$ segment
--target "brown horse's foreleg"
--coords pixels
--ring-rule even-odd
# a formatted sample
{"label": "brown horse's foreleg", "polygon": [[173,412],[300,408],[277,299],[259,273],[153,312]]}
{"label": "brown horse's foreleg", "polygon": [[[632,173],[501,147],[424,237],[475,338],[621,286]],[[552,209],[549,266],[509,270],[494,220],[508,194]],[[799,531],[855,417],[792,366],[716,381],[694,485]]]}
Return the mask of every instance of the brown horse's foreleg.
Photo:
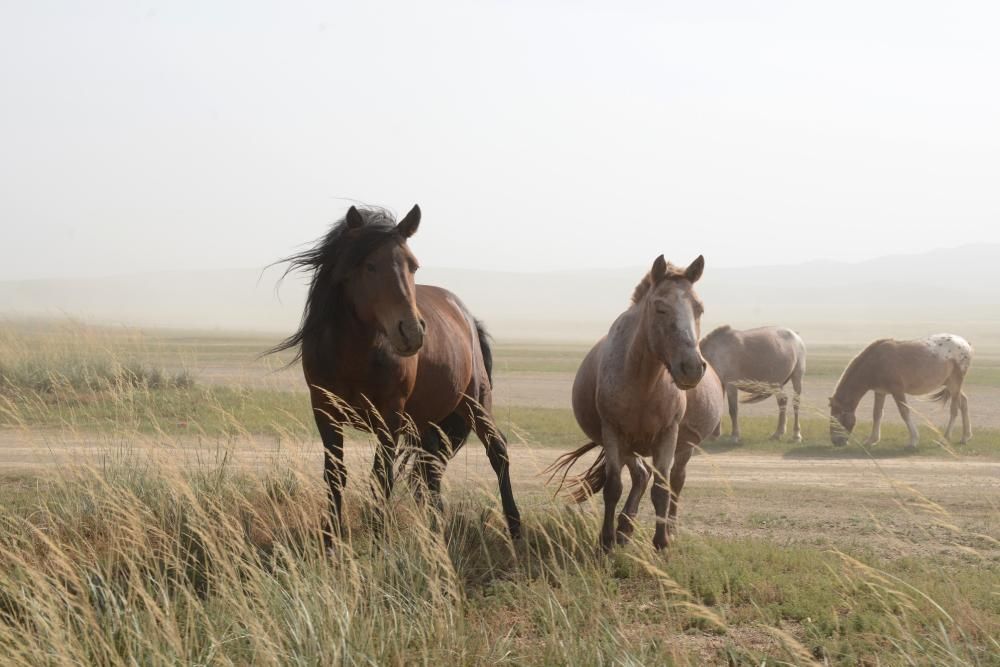
{"label": "brown horse's foreleg", "polygon": [[383,528],[385,510],[388,506],[394,483],[394,469],[396,454],[396,444],[401,420],[399,412],[394,411],[390,414],[375,415],[372,426],[378,440],[373,467],[373,478],[372,491],[376,505],[374,513],[374,527],[376,533],[381,533]]}
{"label": "brown horse's foreleg", "polygon": [[327,487],[329,510],[323,532],[324,546],[327,551],[332,551],[334,540],[343,537],[342,510],[342,497],[343,489],[346,483],[346,468],[344,464],[343,432],[340,426],[332,423],[328,415],[316,411],[316,421],[324,447],[324,480]]}
{"label": "brown horse's foreleg", "polygon": [[864,444],[869,447],[876,444],[880,441],[881,435],[881,424],[884,413],[884,407],[886,398],[886,394],[881,392],[874,392],[873,420],[871,433]]}
{"label": "brown horse's foreleg", "polygon": [[654,479],[651,497],[657,520],[653,541],[654,547],[659,550],[666,548],[669,540],[667,528],[667,514],[670,495],[669,476],[677,445],[679,427],[675,423],[668,430],[661,442],[654,447],[653,456]]}
{"label": "brown horse's foreleg", "polygon": [[693,443],[686,441],[678,444],[670,475],[670,502],[668,512],[668,529],[671,535],[676,531],[676,525],[679,501],[679,497],[686,481],[686,467],[693,453],[694,447]]}
{"label": "brown horse's foreleg", "polygon": [[909,432],[909,441],[906,449],[915,450],[919,439],[919,431],[913,419],[912,412],[907,404],[905,395],[901,393],[894,393],[893,397],[897,405],[900,415],[906,424]]}
{"label": "brown horse's foreleg", "polygon": [[735,385],[731,384],[726,386],[726,393],[731,421],[731,439],[736,442],[741,442],[741,433],[738,420],[739,400],[739,390]]}
{"label": "brown horse's foreleg", "polygon": [[517,539],[521,534],[521,521],[519,512],[514,499],[510,478],[508,449],[506,439],[502,432],[497,428],[491,416],[481,406],[473,409],[478,413],[473,420],[473,426],[479,438],[484,444],[488,458],[498,480],[501,501],[509,531],[512,538]]}
{"label": "brown horse's foreleg", "polygon": [[618,544],[624,544],[628,542],[634,530],[634,523],[640,501],[645,492],[651,475],[645,463],[640,457],[632,456],[627,458],[626,465],[629,469],[632,485],[623,509],[618,519],[618,525],[616,540]]}

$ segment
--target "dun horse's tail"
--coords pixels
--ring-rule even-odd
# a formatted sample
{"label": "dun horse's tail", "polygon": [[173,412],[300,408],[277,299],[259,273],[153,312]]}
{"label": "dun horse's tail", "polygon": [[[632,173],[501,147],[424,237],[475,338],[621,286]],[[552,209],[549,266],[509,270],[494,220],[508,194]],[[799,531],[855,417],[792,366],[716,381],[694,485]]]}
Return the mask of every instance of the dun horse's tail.
{"label": "dun horse's tail", "polygon": [[[569,478],[569,497],[577,503],[581,503],[605,487],[606,475],[604,463],[605,459],[603,448],[597,458],[587,471],[580,475]],[[568,474],[573,465],[585,454],[600,445],[590,442],[577,449],[562,455],[543,471],[543,474],[549,474],[549,484],[561,471],[562,473],[556,493],[558,494],[567,481]]]}
{"label": "dun horse's tail", "polygon": [[946,387],[935,393],[928,396],[928,400],[935,402],[939,402],[943,403],[948,401],[951,397],[951,391]]}
{"label": "dun horse's tail", "polygon": [[735,383],[737,389],[749,395],[740,400],[741,403],[748,404],[755,404],[766,400],[774,396],[782,393],[782,387],[776,384],[747,381]]}

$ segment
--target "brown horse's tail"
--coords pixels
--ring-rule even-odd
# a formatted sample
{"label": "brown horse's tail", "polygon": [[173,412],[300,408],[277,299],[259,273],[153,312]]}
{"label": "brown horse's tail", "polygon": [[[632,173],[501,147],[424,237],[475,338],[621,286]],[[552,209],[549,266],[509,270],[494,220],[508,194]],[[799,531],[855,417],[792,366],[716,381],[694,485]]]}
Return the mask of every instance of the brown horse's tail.
{"label": "brown horse's tail", "polygon": [[951,397],[951,391],[946,387],[935,393],[928,396],[928,400],[935,402],[939,402],[944,403],[948,401]]}
{"label": "brown horse's tail", "polygon": [[[569,485],[569,498],[578,503],[581,503],[605,487],[606,475],[604,462],[605,458],[603,447],[593,464],[582,474],[568,479]],[[590,442],[574,450],[562,455],[542,472],[550,475],[546,483],[550,483],[561,471],[562,473],[556,493],[558,493],[567,482],[567,477],[572,466],[585,454],[600,445]]]}
{"label": "brown horse's tail", "polygon": [[490,342],[490,336],[485,327],[485,324],[480,320],[474,319],[480,346],[483,357],[488,379],[492,388],[492,383],[493,357]]}

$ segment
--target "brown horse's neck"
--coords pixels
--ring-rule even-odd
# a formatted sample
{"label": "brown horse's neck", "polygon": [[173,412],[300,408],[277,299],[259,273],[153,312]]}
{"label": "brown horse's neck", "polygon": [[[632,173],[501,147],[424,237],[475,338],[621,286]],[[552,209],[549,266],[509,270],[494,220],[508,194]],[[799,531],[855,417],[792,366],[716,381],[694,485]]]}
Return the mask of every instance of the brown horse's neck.
{"label": "brown horse's neck", "polygon": [[654,351],[648,336],[645,319],[646,315],[639,305],[640,310],[636,327],[626,353],[626,368],[628,376],[635,382],[636,388],[643,390],[652,388],[662,375],[664,368],[663,362],[658,357]]}

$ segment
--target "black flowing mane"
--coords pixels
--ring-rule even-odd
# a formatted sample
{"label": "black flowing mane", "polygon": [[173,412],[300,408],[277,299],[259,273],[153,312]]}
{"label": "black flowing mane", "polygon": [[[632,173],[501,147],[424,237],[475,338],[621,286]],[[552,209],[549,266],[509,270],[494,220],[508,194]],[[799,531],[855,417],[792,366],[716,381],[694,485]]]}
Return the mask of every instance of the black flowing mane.
{"label": "black flowing mane", "polygon": [[360,227],[349,229],[345,216],[333,224],[329,232],[308,249],[275,262],[288,265],[281,279],[296,271],[309,271],[312,275],[302,318],[298,330],[264,354],[272,354],[298,347],[291,364],[302,358],[302,345],[318,338],[343,310],[343,280],[382,244],[394,239],[402,240],[397,230],[395,216],[388,210],[377,207],[356,207],[364,222]]}

